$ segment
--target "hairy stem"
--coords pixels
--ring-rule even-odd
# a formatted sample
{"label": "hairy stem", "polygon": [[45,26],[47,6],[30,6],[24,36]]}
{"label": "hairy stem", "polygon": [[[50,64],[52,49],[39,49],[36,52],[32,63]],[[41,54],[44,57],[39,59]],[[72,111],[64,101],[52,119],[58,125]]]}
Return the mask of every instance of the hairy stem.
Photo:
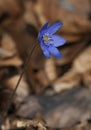
{"label": "hairy stem", "polygon": [[[11,104],[13,100],[13,98],[18,87],[22,78],[25,71],[27,67],[27,63],[28,64],[31,57],[34,51],[37,46],[37,44],[35,44],[33,48],[31,49],[33,50],[30,50],[27,58],[24,64],[24,67],[21,73],[17,83],[13,92],[12,93],[6,106],[6,110],[5,108],[3,112],[3,117],[0,121],[0,126],[3,124],[7,116],[8,109],[9,109]],[[1,116],[2,116],[2,115],[1,114]]]}

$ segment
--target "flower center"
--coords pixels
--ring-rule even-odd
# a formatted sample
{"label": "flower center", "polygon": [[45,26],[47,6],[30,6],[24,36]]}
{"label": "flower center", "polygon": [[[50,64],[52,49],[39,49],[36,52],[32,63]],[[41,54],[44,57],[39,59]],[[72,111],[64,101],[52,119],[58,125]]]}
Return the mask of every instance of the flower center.
{"label": "flower center", "polygon": [[43,38],[44,42],[48,42],[50,39],[46,34]]}

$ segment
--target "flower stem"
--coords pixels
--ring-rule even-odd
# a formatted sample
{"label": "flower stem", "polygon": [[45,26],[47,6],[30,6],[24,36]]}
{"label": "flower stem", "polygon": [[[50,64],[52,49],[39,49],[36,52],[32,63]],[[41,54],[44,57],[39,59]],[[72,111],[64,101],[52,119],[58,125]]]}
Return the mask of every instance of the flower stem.
{"label": "flower stem", "polygon": [[7,116],[8,109],[9,109],[11,104],[16,91],[19,85],[25,71],[27,67],[27,63],[28,64],[31,57],[34,51],[38,44],[35,44],[32,49],[33,50],[30,50],[27,58],[25,62],[24,63],[24,67],[21,73],[16,85],[14,90],[11,95],[7,104],[6,109],[4,109],[3,114],[4,114],[2,119],[0,121],[0,127],[2,125],[5,120]]}

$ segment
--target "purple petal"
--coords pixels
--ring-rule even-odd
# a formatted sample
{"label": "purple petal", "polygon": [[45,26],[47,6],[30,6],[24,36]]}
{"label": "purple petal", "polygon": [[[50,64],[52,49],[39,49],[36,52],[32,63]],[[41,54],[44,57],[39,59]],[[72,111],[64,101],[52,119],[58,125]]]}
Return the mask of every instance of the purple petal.
{"label": "purple petal", "polygon": [[52,39],[55,47],[58,47],[64,45],[66,42],[66,40],[60,36],[56,35],[52,35]]}
{"label": "purple petal", "polygon": [[53,46],[49,46],[49,48],[48,49],[51,54],[56,57],[61,58],[62,58],[62,54],[59,52],[57,48]]}
{"label": "purple petal", "polygon": [[42,37],[45,32],[45,30],[46,30],[48,26],[48,22],[46,23],[45,23],[43,27],[41,29],[38,35],[38,37],[39,43],[42,39]]}
{"label": "purple petal", "polygon": [[46,33],[48,33],[52,35],[53,34],[57,31],[59,30],[59,29],[62,25],[62,23],[60,22],[55,22],[55,23],[48,27]]}
{"label": "purple petal", "polygon": [[47,47],[46,47],[42,42],[41,47],[43,51],[43,54],[48,58],[50,58],[50,53]]}
{"label": "purple petal", "polygon": [[41,29],[40,32],[41,34],[41,32],[46,30],[48,26],[48,22],[46,22]]}
{"label": "purple petal", "polygon": [[43,54],[48,58],[50,58],[50,54],[48,50],[47,49],[43,51]]}

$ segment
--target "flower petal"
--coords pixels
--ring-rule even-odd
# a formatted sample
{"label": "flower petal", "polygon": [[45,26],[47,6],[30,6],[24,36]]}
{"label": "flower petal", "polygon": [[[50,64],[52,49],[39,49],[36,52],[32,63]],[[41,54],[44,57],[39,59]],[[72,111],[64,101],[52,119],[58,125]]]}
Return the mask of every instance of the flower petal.
{"label": "flower petal", "polygon": [[46,30],[48,26],[48,22],[46,22],[41,29],[40,32],[41,34],[41,32]]}
{"label": "flower petal", "polygon": [[42,38],[43,34],[44,34],[46,29],[47,29],[48,25],[48,21],[47,23],[45,23],[43,27],[41,29],[38,35],[38,37],[39,43]]}
{"label": "flower petal", "polygon": [[50,53],[47,47],[47,46],[44,45],[42,41],[41,47],[43,51],[43,54],[48,58],[50,58]]}
{"label": "flower petal", "polygon": [[48,50],[47,49],[43,51],[43,54],[48,58],[50,58],[50,54]]}
{"label": "flower petal", "polygon": [[55,22],[55,23],[48,27],[46,31],[46,33],[48,33],[52,35],[53,34],[57,31],[58,31],[58,30],[62,25],[62,23],[60,22]]}
{"label": "flower petal", "polygon": [[55,47],[58,47],[64,45],[66,42],[66,40],[60,36],[56,35],[52,35],[52,39]]}
{"label": "flower petal", "polygon": [[49,46],[49,48],[48,49],[51,54],[56,57],[61,58],[62,58],[62,54],[59,52],[57,48],[53,46]]}

